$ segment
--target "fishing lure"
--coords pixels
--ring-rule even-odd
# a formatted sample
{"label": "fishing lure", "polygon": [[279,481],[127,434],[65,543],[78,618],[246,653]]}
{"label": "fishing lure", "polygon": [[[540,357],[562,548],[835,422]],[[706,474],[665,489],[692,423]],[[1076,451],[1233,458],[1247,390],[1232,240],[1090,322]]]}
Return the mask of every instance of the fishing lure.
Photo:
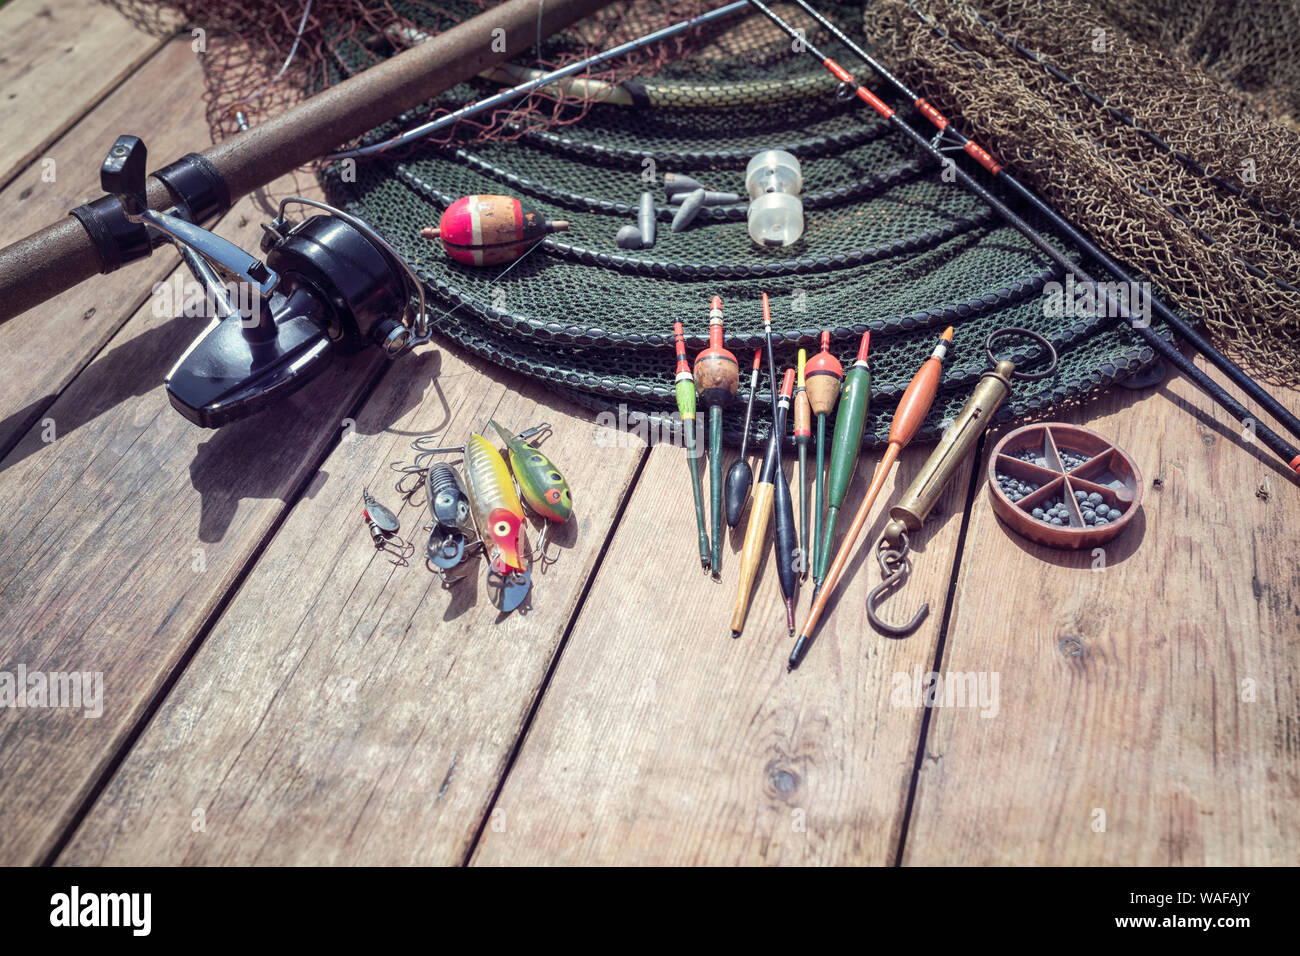
{"label": "fishing lure", "polygon": [[367,525],[376,549],[383,549],[391,536],[399,530],[400,524],[396,515],[389,509],[381,504],[369,493],[368,489],[363,489],[363,519]]}
{"label": "fishing lure", "polygon": [[445,463],[429,466],[426,478],[426,487],[431,519],[430,535],[426,548],[426,557],[438,570],[445,583],[455,583],[447,578],[445,572],[461,563],[466,556],[467,542],[476,533],[471,519],[469,498],[453,468]]}
{"label": "fishing lure", "polygon": [[492,598],[494,605],[501,611],[512,611],[522,603],[529,591],[531,580],[524,543],[525,518],[522,505],[503,457],[482,435],[472,433],[464,446],[464,461],[471,511],[489,561],[489,577],[496,576],[501,581]]}
{"label": "fishing lure", "polygon": [[549,423],[544,423],[512,437],[494,421],[488,420],[507,447],[510,466],[524,502],[531,510],[552,522],[566,523],[572,515],[572,496],[566,480],[550,460],[535,447],[527,443],[527,439],[550,428]]}
{"label": "fishing lure", "polygon": [[363,511],[362,515],[376,550],[386,551],[396,557],[394,563],[404,567],[414,548],[397,535],[400,525],[396,514],[376,500],[367,489],[363,489]]}

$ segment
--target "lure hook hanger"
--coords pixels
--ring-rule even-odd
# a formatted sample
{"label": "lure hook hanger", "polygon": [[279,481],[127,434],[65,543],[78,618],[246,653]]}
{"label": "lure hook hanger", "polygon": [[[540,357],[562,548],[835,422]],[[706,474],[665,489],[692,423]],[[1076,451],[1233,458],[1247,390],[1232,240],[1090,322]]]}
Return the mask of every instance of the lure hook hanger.
{"label": "lure hook hanger", "polygon": [[877,611],[884,598],[885,592],[903,585],[910,569],[906,557],[909,547],[906,533],[901,533],[900,538],[900,548],[888,548],[883,538],[878,549],[877,557],[884,579],[868,595],[866,601],[866,612],[873,627],[878,631],[887,635],[901,638],[910,635],[923,623],[929,612],[929,602],[923,604],[908,623],[900,626],[888,624],[879,617]]}

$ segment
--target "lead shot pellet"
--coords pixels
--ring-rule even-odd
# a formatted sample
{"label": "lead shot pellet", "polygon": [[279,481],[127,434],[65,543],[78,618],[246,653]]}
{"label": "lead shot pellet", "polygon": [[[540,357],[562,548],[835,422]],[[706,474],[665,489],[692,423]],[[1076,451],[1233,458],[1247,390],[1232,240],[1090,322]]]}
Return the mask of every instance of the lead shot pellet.
{"label": "lead shot pellet", "polygon": [[1058,448],[1058,453],[1061,463],[1065,470],[1069,471],[1074,469],[1091,460],[1091,456],[1086,455],[1065,449]]}
{"label": "lead shot pellet", "polygon": [[1068,504],[1062,499],[1052,499],[1033,509],[1030,514],[1036,519],[1055,526],[1068,526],[1070,522],[1070,512]]}
{"label": "lead shot pellet", "polygon": [[1040,485],[1034,482],[1018,479],[1000,472],[997,475],[998,487],[1011,501],[1018,501],[1027,496],[1038,489]]}

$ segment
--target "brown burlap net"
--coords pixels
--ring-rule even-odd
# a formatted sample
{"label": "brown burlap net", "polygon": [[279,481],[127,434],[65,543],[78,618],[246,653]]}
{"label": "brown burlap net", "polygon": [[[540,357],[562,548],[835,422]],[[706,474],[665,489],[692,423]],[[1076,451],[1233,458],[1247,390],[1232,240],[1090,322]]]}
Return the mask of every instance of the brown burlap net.
{"label": "brown burlap net", "polygon": [[[1219,344],[1262,376],[1287,383],[1300,382],[1300,239],[1293,217],[1300,212],[1300,133],[1265,114],[1244,91],[1228,84],[1226,76],[1253,83],[1264,103],[1293,102],[1297,91],[1282,80],[1294,72],[1294,61],[1280,65],[1269,84],[1259,85],[1264,63],[1246,70],[1242,57],[1294,50],[1296,31],[1293,5],[1288,40],[1260,45],[1229,16],[1192,18],[1198,37],[1163,50],[1154,45],[1177,32],[1167,24],[1160,28],[1116,0],[1095,6],[1074,0],[981,0],[976,4],[935,0],[883,0],[867,11],[865,30],[908,80],[1075,224],[1089,233],[1118,260],[1150,278],[1180,306],[1203,317]],[[1190,61],[1182,50],[1219,49],[1222,79]],[[1138,36],[1121,26],[1136,23]]]}

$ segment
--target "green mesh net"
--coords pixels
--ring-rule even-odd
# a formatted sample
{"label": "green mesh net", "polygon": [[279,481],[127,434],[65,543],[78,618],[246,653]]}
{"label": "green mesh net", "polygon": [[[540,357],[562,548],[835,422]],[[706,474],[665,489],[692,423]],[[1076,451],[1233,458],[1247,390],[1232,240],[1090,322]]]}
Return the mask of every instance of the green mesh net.
{"label": "green mesh net", "polygon": [[[847,367],[863,331],[870,330],[873,395],[866,440],[883,444],[897,400],[945,326],[957,327],[941,389],[921,437],[934,437],[959,408],[988,362],[983,344],[991,331],[1012,325],[1047,336],[1061,356],[1058,373],[1040,382],[1018,382],[1000,416],[1019,416],[1078,399],[1153,363],[1155,355],[1121,319],[1045,315],[1043,285],[1063,278],[1058,269],[983,203],[943,177],[941,167],[863,106],[811,81],[825,72],[751,17],[716,32],[724,38],[637,80],[664,103],[692,97],[690,105],[623,106],[582,104],[579,121],[554,127],[507,119],[498,138],[467,135],[324,170],[330,198],[371,223],[410,261],[430,290],[436,335],[492,362],[534,378],[593,409],[670,419],[674,410],[672,324],[683,320],[691,354],[705,345],[710,298],[723,298],[727,343],[745,369],[762,338],[761,294],[771,296],[779,365],[793,365],[798,347],[815,350],[822,329],[831,330],[833,348]],[[753,154],[765,148],[784,148],[801,160],[806,227],[800,242],[785,248],[760,248],[748,238],[744,205],[707,207],[685,232],[670,232],[673,213],[661,186],[664,173],[687,174],[718,190],[743,193],[743,168]],[[461,195],[512,194],[545,217],[570,221],[568,232],[549,236],[508,269],[463,267],[418,233]],[[647,190],[655,194],[659,238],[651,249],[620,250],[614,234],[634,219],[639,196]],[[711,85],[715,104],[746,100],[753,84],[781,79],[800,95],[749,105],[698,105],[701,85]],[[338,46],[341,74],[370,62],[376,49],[359,41]],[[478,80],[449,91],[438,102],[450,108],[501,88]],[[1002,351],[1030,366],[1043,360],[1030,340],[1007,338]],[[763,380],[756,401],[754,435],[761,438],[770,419],[769,384]],[[833,16],[850,33],[861,35],[862,5],[843,3]],[[1030,211],[1001,196],[1036,227],[1074,257],[1078,255]],[[747,380],[726,420],[733,441],[741,429]],[[548,39],[540,58],[555,61],[573,36]],[[386,138],[414,118],[409,116],[374,131],[367,143]],[[917,129],[926,124],[907,104],[892,102]],[[1113,278],[1089,260],[1086,271],[1104,282]],[[850,54],[827,43],[826,51],[849,62]]]}

